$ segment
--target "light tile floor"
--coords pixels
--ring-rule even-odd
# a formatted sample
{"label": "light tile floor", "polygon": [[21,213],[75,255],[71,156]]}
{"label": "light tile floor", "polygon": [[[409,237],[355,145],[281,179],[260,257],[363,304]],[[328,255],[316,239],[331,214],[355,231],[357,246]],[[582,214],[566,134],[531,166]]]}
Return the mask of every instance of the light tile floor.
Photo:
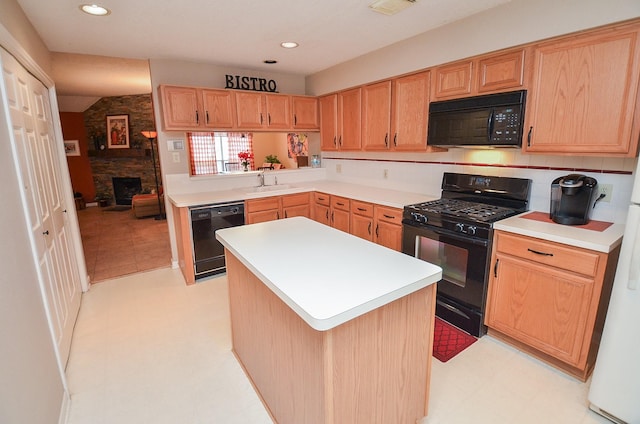
{"label": "light tile floor", "polygon": [[[226,276],[220,276],[186,287],[178,270],[164,268],[110,280],[93,286],[84,295],[72,345],[67,371],[72,400],[68,424],[104,424],[177,423],[256,424],[271,423],[269,416],[231,351]],[[422,420],[422,424],[521,423],[605,424],[610,423],[587,409],[587,386],[490,337],[486,336],[445,364],[433,359],[430,411],[429,417]]]}
{"label": "light tile floor", "polygon": [[172,265],[167,220],[156,220],[152,217],[137,219],[131,210],[119,211],[110,211],[109,208],[89,207],[88,208],[77,211],[81,236],[87,269],[91,283],[97,282],[125,275]]}

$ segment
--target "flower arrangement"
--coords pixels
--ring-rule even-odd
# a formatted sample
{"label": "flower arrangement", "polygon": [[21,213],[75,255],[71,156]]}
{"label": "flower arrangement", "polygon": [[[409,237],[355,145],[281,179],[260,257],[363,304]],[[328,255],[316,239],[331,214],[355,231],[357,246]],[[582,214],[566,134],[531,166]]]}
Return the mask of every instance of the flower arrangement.
{"label": "flower arrangement", "polygon": [[239,153],[238,152],[238,157],[240,160],[241,164],[243,167],[244,171],[247,171],[250,163],[250,161],[253,157],[253,153],[248,151],[244,151]]}

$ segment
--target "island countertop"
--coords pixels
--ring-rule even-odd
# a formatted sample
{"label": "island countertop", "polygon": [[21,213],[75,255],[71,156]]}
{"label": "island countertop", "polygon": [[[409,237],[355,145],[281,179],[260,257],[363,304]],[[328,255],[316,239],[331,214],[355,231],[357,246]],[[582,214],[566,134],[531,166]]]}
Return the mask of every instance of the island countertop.
{"label": "island countertop", "polygon": [[441,280],[442,271],[440,267],[367,241],[303,217],[285,219],[218,230],[215,237],[285,303],[293,310],[312,328],[319,331],[329,330],[350,320]]}

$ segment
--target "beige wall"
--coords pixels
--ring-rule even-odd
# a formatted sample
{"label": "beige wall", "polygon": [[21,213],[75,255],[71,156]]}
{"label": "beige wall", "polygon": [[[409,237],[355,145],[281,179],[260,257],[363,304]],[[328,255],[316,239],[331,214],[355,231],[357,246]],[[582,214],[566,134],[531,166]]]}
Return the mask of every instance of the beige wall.
{"label": "beige wall", "polygon": [[633,18],[640,16],[640,0],[513,0],[508,3],[457,22],[447,25],[341,64],[307,77],[307,92],[312,95],[319,95],[417,70],[463,58],[564,34]]}
{"label": "beige wall", "polygon": [[[7,142],[10,132],[7,123],[9,118],[4,113],[4,109],[0,108],[0,156],[1,199],[10,207],[3,210],[0,220],[0,229],[4,242],[0,244],[0,253],[2,273],[0,280],[0,332],[2,339],[0,346],[0,373],[2,380],[0,387],[0,423],[28,423],[41,424],[58,422],[64,394],[64,389],[57,365],[53,343],[48,326],[38,281],[37,270],[33,262],[25,215],[21,213],[20,185],[17,179],[18,172],[12,159],[11,145]],[[0,0],[0,45],[11,53],[30,57],[31,64],[47,72],[50,68],[49,52],[14,0]]]}

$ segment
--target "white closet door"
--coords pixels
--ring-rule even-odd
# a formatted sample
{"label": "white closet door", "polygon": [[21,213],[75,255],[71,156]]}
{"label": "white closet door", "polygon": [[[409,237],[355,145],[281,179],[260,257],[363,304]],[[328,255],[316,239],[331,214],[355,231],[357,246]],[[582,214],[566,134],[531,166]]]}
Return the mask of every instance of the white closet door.
{"label": "white closet door", "polygon": [[29,73],[11,56],[0,49],[6,98],[9,107],[13,138],[18,158],[25,204],[25,210],[32,235],[34,255],[40,269],[41,286],[53,337],[57,345],[61,366],[65,366],[68,358],[73,328],[80,307],[81,287],[78,269],[71,251],[68,223],[63,193],[61,193],[60,162],[56,154],[55,135],[47,88]]}

